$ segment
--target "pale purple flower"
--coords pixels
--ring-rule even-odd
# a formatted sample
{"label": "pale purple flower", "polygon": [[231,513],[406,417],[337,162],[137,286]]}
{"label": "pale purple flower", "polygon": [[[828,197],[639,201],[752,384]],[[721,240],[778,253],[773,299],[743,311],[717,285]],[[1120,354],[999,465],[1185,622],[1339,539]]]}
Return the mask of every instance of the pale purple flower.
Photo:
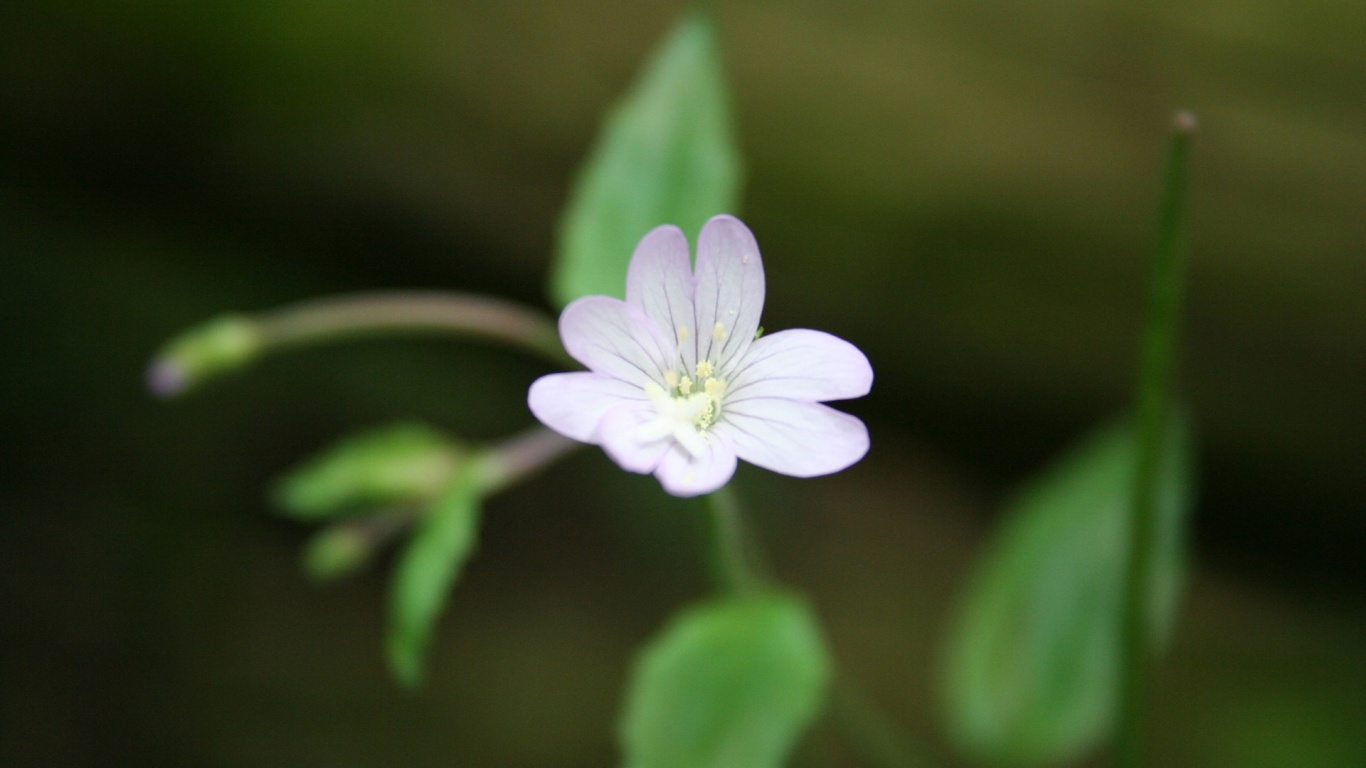
{"label": "pale purple flower", "polygon": [[806,478],[841,471],[861,459],[870,447],[867,429],[859,419],[820,403],[863,396],[870,391],[873,375],[868,359],[852,344],[824,332],[796,328],[757,337],[766,281],[757,244],[746,225],[726,214],[708,220],[699,237],[695,272],[691,269],[687,239],[676,226],[659,226],[640,240],[628,268],[625,301],[605,296],[582,297],[566,307],[558,323],[564,347],[589,371],[552,374],[533,382],[527,397],[531,411],[548,427],[572,439],[601,446],[615,462],[628,471],[655,474],[667,492],[680,497],[716,491],[733,476],[738,458],[782,474]]}

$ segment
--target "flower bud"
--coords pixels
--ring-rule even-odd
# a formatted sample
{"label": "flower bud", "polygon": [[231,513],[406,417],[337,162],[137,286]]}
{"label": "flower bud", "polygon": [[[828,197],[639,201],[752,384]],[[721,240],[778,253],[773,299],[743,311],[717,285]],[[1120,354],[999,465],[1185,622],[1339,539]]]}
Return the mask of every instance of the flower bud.
{"label": "flower bud", "polygon": [[147,370],[147,386],[158,397],[172,397],[180,394],[203,381],[244,366],[255,358],[263,349],[263,338],[257,323],[243,316],[227,315],[191,329],[170,342],[153,361]]}

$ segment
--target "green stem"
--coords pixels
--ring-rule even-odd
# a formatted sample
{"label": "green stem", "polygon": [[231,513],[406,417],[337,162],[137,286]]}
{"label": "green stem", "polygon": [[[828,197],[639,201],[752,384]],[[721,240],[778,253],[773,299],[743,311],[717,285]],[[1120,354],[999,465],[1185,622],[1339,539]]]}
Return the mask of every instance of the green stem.
{"label": "green stem", "polygon": [[418,292],[414,291],[361,294],[319,300],[260,315],[256,319],[266,347],[286,347],[367,335],[424,332],[449,333],[495,341],[527,349],[557,363],[570,362],[561,346],[555,324],[538,311],[511,302],[484,296],[451,292]]}
{"label": "green stem", "polygon": [[1156,490],[1177,350],[1179,311],[1183,292],[1185,265],[1183,209],[1187,182],[1187,156],[1196,125],[1194,116],[1183,111],[1175,116],[1160,211],[1137,396],[1138,420],[1138,447],[1132,492],[1132,506],[1122,632],[1122,673],[1115,750],[1117,764],[1123,768],[1140,768],[1144,763],[1144,705],[1147,693],[1151,630],[1149,625],[1153,545],[1156,523]]}
{"label": "green stem", "polygon": [[924,748],[911,740],[900,726],[876,705],[846,677],[838,676],[834,684],[830,701],[830,716],[852,746],[856,748],[865,764],[877,768],[930,768],[937,764]]}
{"label": "green stem", "polygon": [[[830,694],[830,720],[869,766],[877,768],[929,768],[935,764],[909,735],[849,680],[841,676],[836,679]],[[729,485],[707,496],[712,525],[711,551],[718,584],[726,592],[743,594],[776,583],[764,565],[764,559],[757,544],[746,532],[742,505]]]}
{"label": "green stem", "polygon": [[725,486],[707,496],[707,503],[711,513],[712,533],[711,541],[713,566],[716,570],[718,583],[725,590],[739,593],[752,591],[770,580],[764,573],[755,556],[745,530],[742,509],[734,492],[729,486]]}

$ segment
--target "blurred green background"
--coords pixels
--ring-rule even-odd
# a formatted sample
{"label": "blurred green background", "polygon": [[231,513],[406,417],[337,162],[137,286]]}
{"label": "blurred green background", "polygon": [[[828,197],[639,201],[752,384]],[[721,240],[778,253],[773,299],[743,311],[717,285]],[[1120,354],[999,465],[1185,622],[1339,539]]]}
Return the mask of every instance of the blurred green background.
{"label": "blurred green background", "polygon": [[[438,340],[354,343],[275,358],[175,403],[154,402],[142,388],[142,367],[163,340],[203,318],[353,290],[406,287],[483,291],[540,304],[559,210],[604,113],[682,8],[681,4],[11,0],[0,7],[0,314],[4,342],[0,526],[3,667],[0,671],[0,761],[16,765],[602,765],[614,761],[613,719],[631,652],[680,603],[704,593],[697,510],[586,451],[489,505],[482,546],[443,619],[425,690],[406,696],[387,678],[381,655],[386,568],[320,590],[299,575],[295,553],[308,531],[270,516],[264,489],[283,469],[350,431],[415,415],[473,438],[493,438],[529,424],[524,389],[545,367],[513,353]],[[811,592],[838,658],[890,710],[939,743],[935,697],[941,641],[956,593],[1008,490],[1129,399],[1167,116],[1178,106],[1200,115],[1190,203],[1192,257],[1182,377],[1202,449],[1190,601],[1153,696],[1155,759],[1170,766],[1364,765],[1366,480],[1366,5],[1345,0],[1247,3],[997,2],[824,3],[800,1],[717,4],[748,182],[742,214],[763,247],[770,282],[765,327],[817,326],[859,343],[879,374],[872,396],[846,406],[869,422],[875,444],[868,460],[836,478],[797,482],[742,468],[738,491],[757,508],[778,572]],[[816,731],[806,759],[852,765],[831,733]]]}

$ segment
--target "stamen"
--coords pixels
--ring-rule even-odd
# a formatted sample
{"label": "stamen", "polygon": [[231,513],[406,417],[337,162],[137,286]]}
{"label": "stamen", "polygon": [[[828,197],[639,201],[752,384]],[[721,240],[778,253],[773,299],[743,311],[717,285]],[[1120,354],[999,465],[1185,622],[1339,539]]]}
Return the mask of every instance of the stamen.
{"label": "stamen", "polygon": [[677,371],[670,371],[665,374],[664,379],[665,383],[670,390],[677,388],[679,384],[679,379]]}
{"label": "stamen", "polygon": [[718,401],[722,398],[725,392],[727,384],[725,380],[717,378],[708,378],[704,384],[704,393]]}
{"label": "stamen", "polygon": [[696,373],[699,378],[705,379],[713,375],[714,368],[711,362],[706,360],[704,360],[697,363],[696,368]]}
{"label": "stamen", "polygon": [[689,377],[685,376],[678,382],[678,388],[681,395],[686,396],[690,395],[692,391],[694,383]]}
{"label": "stamen", "polygon": [[677,338],[680,343],[684,342],[688,339],[689,335],[689,329],[684,326],[678,326],[677,331]]}
{"label": "stamen", "polygon": [[717,321],[712,330],[712,337],[714,341],[720,341],[726,337],[727,333],[726,329],[723,323]]}

